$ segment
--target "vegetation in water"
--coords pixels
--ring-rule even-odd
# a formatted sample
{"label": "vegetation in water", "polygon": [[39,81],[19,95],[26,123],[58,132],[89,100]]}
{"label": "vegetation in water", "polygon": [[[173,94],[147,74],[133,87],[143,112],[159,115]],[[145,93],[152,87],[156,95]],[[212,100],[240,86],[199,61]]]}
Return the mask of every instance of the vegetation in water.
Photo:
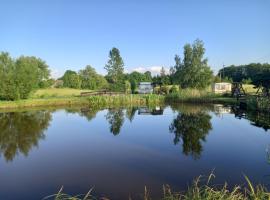
{"label": "vegetation in water", "polygon": [[[248,177],[244,176],[246,181],[246,185],[244,186],[237,185],[230,189],[227,183],[220,185],[215,185],[211,184],[212,179],[216,176],[212,173],[208,177],[200,176],[195,179],[194,180],[191,186],[188,187],[187,191],[183,192],[176,192],[171,189],[169,185],[163,185],[163,195],[154,199],[167,200],[266,200],[270,198],[270,194],[267,189],[267,188],[262,185],[258,185],[254,186]],[[94,200],[98,199],[109,200],[109,197],[101,197],[99,198],[92,195],[93,188],[89,190],[88,194],[82,195],[78,195],[72,196],[64,193],[63,186],[57,194],[52,195],[48,196],[43,199],[52,200],[52,199],[57,200]],[[151,190],[145,187],[143,195],[142,200],[152,200],[151,194]],[[132,196],[126,198],[131,200]]]}

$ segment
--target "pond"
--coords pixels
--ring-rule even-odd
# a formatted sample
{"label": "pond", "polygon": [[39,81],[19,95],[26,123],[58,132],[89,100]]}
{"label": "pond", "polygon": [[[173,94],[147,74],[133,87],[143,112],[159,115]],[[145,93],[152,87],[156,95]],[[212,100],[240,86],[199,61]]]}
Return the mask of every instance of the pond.
{"label": "pond", "polygon": [[215,177],[213,184],[228,182],[230,185],[241,184],[245,182],[243,175],[247,175],[254,184],[261,183],[268,187],[270,182],[270,169],[268,149],[270,150],[270,117],[256,113],[247,113],[236,108],[219,105],[202,105],[179,104],[163,107],[136,107],[101,109],[79,108],[36,110],[0,113],[0,199],[10,200],[15,199],[40,199],[56,192],[63,186],[66,193],[73,194],[86,193],[93,187],[93,194],[100,197],[105,196],[114,199],[141,199],[146,185],[153,198],[159,196],[162,192],[162,185],[169,184],[175,191],[183,191],[198,175],[207,175],[214,170]]}

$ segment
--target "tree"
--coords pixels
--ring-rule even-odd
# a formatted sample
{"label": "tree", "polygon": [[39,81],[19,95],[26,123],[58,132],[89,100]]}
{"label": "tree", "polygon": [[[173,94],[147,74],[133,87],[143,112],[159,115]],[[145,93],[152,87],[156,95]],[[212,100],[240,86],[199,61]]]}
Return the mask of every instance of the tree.
{"label": "tree", "polygon": [[126,94],[130,94],[131,92],[131,85],[129,81],[127,79],[125,82],[125,92]]}
{"label": "tree", "polygon": [[107,76],[109,83],[113,84],[112,87],[113,90],[123,90],[124,82],[124,63],[122,58],[120,55],[120,51],[116,48],[112,48],[109,53],[109,59],[107,63],[104,68],[107,70]]}
{"label": "tree", "polygon": [[49,81],[50,72],[46,63],[39,58],[33,57],[28,57],[22,56],[15,60],[10,57],[8,53],[1,53],[0,56],[0,99],[11,100],[22,99],[26,99],[32,91],[40,87]]}
{"label": "tree", "polygon": [[109,109],[107,114],[106,115],[106,119],[107,119],[110,126],[110,132],[114,134],[112,135],[118,135],[120,132],[122,126],[124,122],[124,113],[122,109]]}
{"label": "tree", "polygon": [[208,114],[203,112],[199,112],[197,113],[179,113],[175,119],[173,121],[170,126],[170,132],[174,133],[175,135],[174,142],[175,146],[177,144],[182,140],[182,144],[183,152],[186,156],[190,154],[195,159],[199,158],[201,153],[203,149],[201,142],[201,141],[205,141],[206,136],[212,128],[211,121],[210,123],[211,116]]}
{"label": "tree", "polygon": [[79,75],[81,80],[81,88],[84,89],[89,89],[94,90],[104,88],[107,86],[107,82],[105,78],[101,75],[97,74],[95,69],[89,65],[88,64],[85,68],[85,69],[79,71]]}
{"label": "tree", "polygon": [[63,82],[63,86],[65,87],[79,89],[81,86],[81,81],[79,76],[75,71],[67,70],[62,78]]}
{"label": "tree", "polygon": [[146,71],[144,74],[145,78],[145,81],[150,82],[152,81],[152,76],[150,71]]}
{"label": "tree", "polygon": [[5,100],[12,100],[19,99],[20,96],[16,85],[15,78],[15,64],[13,60],[9,55],[8,53],[4,52],[3,51],[0,55],[0,99]]}
{"label": "tree", "polygon": [[184,58],[182,62],[180,58],[177,54],[175,57],[175,68],[174,81],[179,84],[182,88],[188,88],[186,87],[202,89],[206,87],[211,84],[212,79],[212,75],[213,73],[207,63],[207,59],[204,58],[205,49],[202,41],[197,39],[198,40],[195,40],[193,44],[186,44],[184,47]]}
{"label": "tree", "polygon": [[47,129],[52,118],[50,111],[36,111],[34,112],[22,112],[0,113],[0,156],[3,155],[7,161],[12,161],[14,157],[20,153],[27,156],[29,152],[34,146],[38,146],[39,140],[46,138],[44,132]]}
{"label": "tree", "polygon": [[170,79],[168,75],[166,75],[166,72],[164,67],[162,67],[160,73],[160,81],[162,85],[166,85],[170,84]]}
{"label": "tree", "polygon": [[259,63],[251,63],[247,65],[242,65],[236,66],[232,65],[224,68],[219,71],[217,75],[222,75],[223,77],[227,77],[231,79],[235,82],[240,82],[244,81],[244,82],[248,81],[248,82],[253,84],[257,87],[264,86],[262,87],[269,88],[270,86],[270,64],[266,63],[263,64]]}
{"label": "tree", "polygon": [[48,81],[50,72],[49,73],[48,67],[45,62],[38,58],[34,57],[30,57],[20,56],[16,61],[15,66],[16,64],[15,73],[15,78],[18,89],[20,96],[20,98],[24,99],[28,98],[29,95],[31,91],[35,89],[40,88],[41,85],[44,85],[45,82]]}

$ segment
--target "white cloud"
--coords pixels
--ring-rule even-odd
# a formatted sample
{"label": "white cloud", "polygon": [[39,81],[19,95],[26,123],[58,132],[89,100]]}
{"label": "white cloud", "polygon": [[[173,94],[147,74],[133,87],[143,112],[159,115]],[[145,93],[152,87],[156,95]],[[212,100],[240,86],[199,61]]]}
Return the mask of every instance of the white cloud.
{"label": "white cloud", "polygon": [[51,69],[51,78],[57,79],[63,76],[64,72],[62,70],[54,69],[55,68]]}
{"label": "white cloud", "polygon": [[[152,75],[156,75],[160,74],[160,72],[162,68],[162,66],[152,66],[150,67],[138,67],[131,70],[132,71],[136,71],[142,73],[147,72],[145,71],[150,71]],[[169,74],[169,68],[164,67],[166,74]]]}

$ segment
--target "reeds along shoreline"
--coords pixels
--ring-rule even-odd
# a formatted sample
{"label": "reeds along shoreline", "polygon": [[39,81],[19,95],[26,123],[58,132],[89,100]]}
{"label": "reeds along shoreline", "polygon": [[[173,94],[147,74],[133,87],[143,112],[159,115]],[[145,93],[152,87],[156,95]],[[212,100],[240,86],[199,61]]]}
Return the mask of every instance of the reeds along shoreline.
{"label": "reeds along shoreline", "polygon": [[[173,192],[169,185],[163,185],[163,195],[159,198],[154,199],[167,200],[270,200],[270,194],[267,189],[262,185],[254,186],[246,175],[245,177],[246,183],[244,186],[237,185],[230,189],[229,188],[227,182],[222,185],[211,185],[211,181],[216,177],[212,172],[208,177],[200,176],[195,179],[192,184],[185,192]],[[97,198],[93,193],[93,189],[90,189],[87,194],[83,195],[70,196],[70,195],[64,193],[63,186],[58,193],[46,197],[43,199],[65,200],[63,199],[76,200],[93,200],[100,199],[109,200],[109,197],[101,197]],[[143,195],[142,200],[154,200],[151,196],[151,188],[150,190],[145,186]],[[126,198],[132,200],[132,196]]]}
{"label": "reeds along shoreline", "polygon": [[73,106],[80,105],[84,106],[105,107],[113,106],[144,105],[151,105],[160,104],[164,103],[164,96],[152,94],[146,95],[137,95],[125,94],[127,95],[104,96],[98,96],[78,97],[74,97],[52,98],[34,99],[30,99],[15,101],[0,101],[0,109],[4,110],[5,109],[10,109],[38,107],[62,106]]}

